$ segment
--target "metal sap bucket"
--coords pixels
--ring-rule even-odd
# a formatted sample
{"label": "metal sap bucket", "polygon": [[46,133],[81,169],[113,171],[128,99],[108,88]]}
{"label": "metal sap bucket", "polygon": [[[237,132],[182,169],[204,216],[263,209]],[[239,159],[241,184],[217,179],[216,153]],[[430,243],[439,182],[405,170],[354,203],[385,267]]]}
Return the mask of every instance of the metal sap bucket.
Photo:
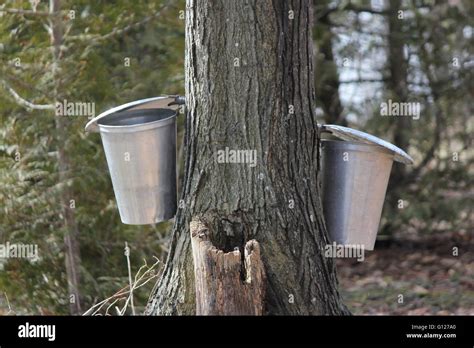
{"label": "metal sap bucket", "polygon": [[407,164],[413,163],[412,158],[401,149],[383,140],[363,132],[344,127],[332,125],[323,125],[322,131],[330,133],[343,140],[322,140],[321,144],[322,154],[322,189],[323,209],[328,231],[332,241],[342,245],[352,246],[363,246],[365,250],[373,250],[376,239],[392,165],[394,160]]}
{"label": "metal sap bucket", "polygon": [[86,125],[86,131],[100,132],[117,203],[122,223],[135,225],[152,224],[173,218],[177,208],[176,163],[176,131],[177,97],[157,97],[129,103],[110,110],[98,116]]}

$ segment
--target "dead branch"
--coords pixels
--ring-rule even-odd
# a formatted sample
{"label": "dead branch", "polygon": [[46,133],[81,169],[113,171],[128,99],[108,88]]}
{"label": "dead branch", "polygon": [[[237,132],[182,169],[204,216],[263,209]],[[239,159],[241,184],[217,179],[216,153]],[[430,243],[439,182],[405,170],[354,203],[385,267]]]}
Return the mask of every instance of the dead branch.
{"label": "dead branch", "polygon": [[[103,307],[109,304],[107,308],[106,313],[108,313],[109,309],[117,302],[123,300],[127,300],[123,308],[118,310],[119,315],[124,315],[125,311],[128,306],[128,302],[130,299],[130,293],[139,288],[143,287],[159,275],[152,273],[159,264],[161,263],[160,260],[156,259],[157,260],[152,266],[148,266],[146,262],[142,265],[138,271],[135,276],[135,280],[131,287],[128,285],[118,291],[113,295],[101,301],[90,308],[82,315],[84,316],[97,315]],[[112,304],[108,303],[113,300]],[[144,268],[146,270],[143,272]]]}

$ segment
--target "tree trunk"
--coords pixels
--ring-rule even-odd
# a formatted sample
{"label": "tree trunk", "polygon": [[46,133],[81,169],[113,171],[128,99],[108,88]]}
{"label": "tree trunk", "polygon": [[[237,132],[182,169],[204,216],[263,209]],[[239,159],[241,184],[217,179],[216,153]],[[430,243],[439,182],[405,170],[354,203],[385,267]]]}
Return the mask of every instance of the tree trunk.
{"label": "tree trunk", "polygon": [[[388,9],[387,19],[389,32],[388,39],[388,66],[390,73],[390,77],[387,82],[387,88],[390,93],[389,96],[394,102],[401,103],[407,102],[408,95],[407,74],[407,62],[405,58],[404,48],[405,42],[403,35],[403,23],[404,19],[399,19],[402,4],[400,0],[387,0],[386,5]],[[404,187],[403,183],[406,176],[406,165],[398,162],[393,162],[393,173],[390,178],[388,188],[388,200],[385,209],[389,211],[388,215],[396,214],[398,210],[398,202],[400,198],[400,189]],[[393,141],[395,145],[406,151],[408,149],[411,124],[409,117],[394,117],[390,120],[393,122],[394,136]],[[382,230],[382,234],[389,235],[393,234],[397,227],[392,221],[387,221]]]}
{"label": "tree trunk", "polygon": [[[388,86],[394,102],[407,102],[409,92],[407,83],[408,65],[405,58],[404,47],[405,43],[402,24],[404,19],[399,18],[401,7],[401,0],[390,0],[388,3],[389,11],[388,15],[389,31],[388,41],[389,49],[388,55],[389,61],[390,78],[388,82]],[[394,144],[402,149],[407,150],[409,145],[409,141],[411,125],[411,121],[409,117],[396,117],[392,120],[395,124]],[[404,179],[406,171],[406,165],[396,162],[394,164],[394,171],[390,183],[391,188],[394,187]]]}
{"label": "tree trunk", "polygon": [[[80,279],[80,254],[78,238],[78,230],[74,211],[71,207],[71,197],[68,183],[71,168],[69,158],[66,151],[67,145],[67,121],[65,117],[61,116],[55,116],[56,137],[58,144],[58,162],[59,178],[60,182],[64,184],[60,194],[61,213],[63,214],[64,224],[64,244],[66,272],[68,287],[70,314],[77,315],[82,313],[79,287]],[[51,32],[51,43],[53,47],[53,65],[52,71],[54,82],[54,94],[55,102],[62,101],[61,91],[63,90],[61,84],[60,67],[62,55],[61,46],[63,43],[63,29],[62,16],[56,15],[50,20]],[[60,0],[50,0],[50,13],[58,13],[60,10]]]}
{"label": "tree trunk", "polygon": [[[324,257],[323,247],[328,243],[322,212],[318,183],[319,163],[319,141],[314,112],[314,86],[312,56],[312,9],[310,0],[279,1],[275,0],[224,1],[188,0],[186,22],[186,89],[187,113],[185,143],[186,161],[182,198],[184,202],[176,217],[170,251],[165,269],[150,298],[146,314],[196,314],[196,289],[190,233],[190,221],[204,221],[212,245],[224,253],[239,248],[240,255],[245,255],[244,247],[251,240],[257,241],[266,279],[262,306],[264,314],[341,314],[348,313],[339,296],[333,260]],[[218,150],[256,150],[256,165],[245,163],[220,163]],[[218,282],[233,272],[220,272]],[[247,311],[242,309],[227,314],[237,314]],[[198,290],[198,306],[203,303]],[[239,288],[244,289],[247,284],[240,284]]]}
{"label": "tree trunk", "polygon": [[347,121],[343,114],[343,107],[340,99],[339,90],[340,86],[338,68],[334,58],[332,41],[333,37],[331,30],[331,23],[329,19],[330,5],[328,0],[321,1],[319,0],[312,0],[318,10],[316,16],[315,34],[318,39],[316,62],[316,66],[321,69],[321,73],[315,75],[316,85],[316,102],[319,103],[324,112],[324,119],[326,123],[347,126]]}

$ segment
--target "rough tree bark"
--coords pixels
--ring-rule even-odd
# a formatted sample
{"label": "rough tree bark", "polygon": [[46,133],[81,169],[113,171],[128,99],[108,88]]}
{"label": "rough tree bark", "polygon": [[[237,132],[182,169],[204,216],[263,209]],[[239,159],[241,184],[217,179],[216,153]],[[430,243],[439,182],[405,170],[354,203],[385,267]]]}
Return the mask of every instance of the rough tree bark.
{"label": "rough tree bark", "polygon": [[[145,314],[196,314],[196,295],[190,229],[191,220],[204,221],[212,245],[223,252],[233,251],[237,247],[243,256],[246,242],[256,240],[266,276],[263,314],[347,314],[337,289],[337,280],[332,260],[324,257],[323,247],[328,241],[322,214],[318,183],[319,159],[319,141],[314,112],[314,86],[312,56],[312,6],[310,0],[279,1],[275,0],[223,1],[188,0],[186,20],[186,87],[187,113],[185,143],[186,159],[181,209],[177,213],[166,267],[150,298]],[[256,150],[258,164],[217,163],[217,152],[226,148]]]}

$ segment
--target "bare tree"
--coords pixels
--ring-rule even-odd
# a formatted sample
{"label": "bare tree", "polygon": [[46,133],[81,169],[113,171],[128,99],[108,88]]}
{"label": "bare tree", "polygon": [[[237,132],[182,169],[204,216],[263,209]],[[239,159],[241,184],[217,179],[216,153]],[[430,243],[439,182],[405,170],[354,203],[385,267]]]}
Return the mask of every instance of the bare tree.
{"label": "bare tree", "polygon": [[[403,23],[404,13],[401,6],[401,0],[395,0],[391,1],[387,1],[388,9],[388,14],[387,18],[389,31],[388,36],[388,66],[390,73],[390,77],[387,82],[389,91],[390,91],[395,102],[406,102],[409,94],[408,85],[408,64],[405,57],[404,46],[405,48],[405,39],[403,31]],[[411,125],[411,121],[408,117],[395,119],[394,144],[403,149],[408,149]],[[403,180],[405,176],[406,166],[395,162],[393,178],[391,180],[391,187],[395,186]]]}

